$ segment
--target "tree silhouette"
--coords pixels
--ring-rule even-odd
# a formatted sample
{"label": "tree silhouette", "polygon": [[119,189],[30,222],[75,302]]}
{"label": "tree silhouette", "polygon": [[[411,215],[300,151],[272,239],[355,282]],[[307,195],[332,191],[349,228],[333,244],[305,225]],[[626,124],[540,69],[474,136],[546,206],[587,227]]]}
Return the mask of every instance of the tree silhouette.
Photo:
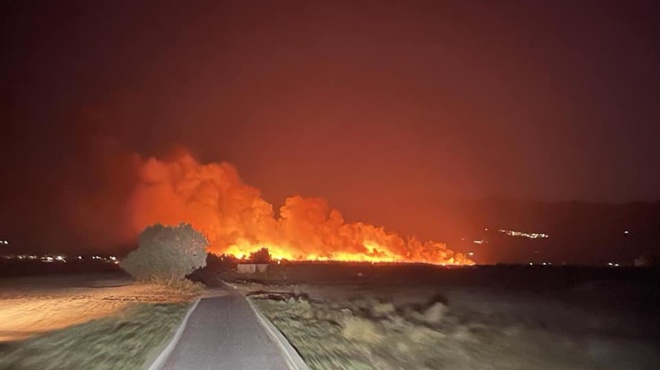
{"label": "tree silhouette", "polygon": [[206,266],[208,241],[205,235],[188,224],[183,223],[175,226],[168,226],[157,224],[145,228],[139,236],[139,245],[137,249],[131,252],[120,262],[120,267],[138,280],[150,280],[158,282],[171,282],[184,279],[187,275],[200,268]]}
{"label": "tree silhouette", "polygon": [[264,247],[265,248],[262,248],[257,251],[251,253],[249,259],[252,263],[262,264],[270,262],[272,258],[268,249]]}

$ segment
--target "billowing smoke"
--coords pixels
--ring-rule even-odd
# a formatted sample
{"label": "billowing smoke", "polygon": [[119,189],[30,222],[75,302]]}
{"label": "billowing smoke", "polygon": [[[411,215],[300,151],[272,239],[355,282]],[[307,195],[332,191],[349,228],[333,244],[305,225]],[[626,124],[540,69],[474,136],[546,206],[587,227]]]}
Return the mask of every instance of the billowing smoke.
{"label": "billowing smoke", "polygon": [[382,228],[363,223],[346,223],[338,210],[330,208],[325,199],[296,196],[287,198],[276,217],[272,204],[262,199],[259,190],[243,183],[236,170],[232,165],[225,163],[200,164],[188,154],[183,153],[171,160],[150,159],[137,161],[138,182],[128,202],[129,222],[133,232],[137,234],[147,226],[158,222],[166,224],[189,223],[206,234],[211,243],[211,251],[215,253],[229,253],[240,257],[266,246],[274,257],[299,260],[396,261],[413,261],[446,264],[463,264],[472,263],[466,257],[447,248],[445,244],[436,242],[422,242],[414,238],[405,239]]}

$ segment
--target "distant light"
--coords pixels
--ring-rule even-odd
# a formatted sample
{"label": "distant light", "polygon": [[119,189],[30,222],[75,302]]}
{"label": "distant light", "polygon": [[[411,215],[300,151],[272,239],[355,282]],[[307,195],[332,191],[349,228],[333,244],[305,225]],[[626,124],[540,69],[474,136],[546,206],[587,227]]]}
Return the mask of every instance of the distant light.
{"label": "distant light", "polygon": [[475,254],[472,252],[468,252],[469,257],[470,256],[473,256]]}
{"label": "distant light", "polygon": [[609,266],[613,266],[613,263],[611,262],[608,263]]}
{"label": "distant light", "polygon": [[534,264],[531,262],[528,264],[531,266]]}
{"label": "distant light", "polygon": [[110,260],[114,261],[117,259],[115,258],[117,257],[113,256],[108,257],[110,258]]}
{"label": "distant light", "polygon": [[541,264],[545,266],[546,264],[546,262],[544,262]]}
{"label": "distant light", "polygon": [[615,263],[614,265],[615,267],[619,267],[619,263]]}
{"label": "distant light", "polygon": [[626,229],[624,232],[625,235],[628,235],[629,233],[628,229],[627,231]]}
{"label": "distant light", "polygon": [[83,256],[79,256],[77,257],[79,260],[83,259]]}
{"label": "distant light", "polygon": [[501,229],[498,230],[498,231],[505,234],[509,236],[519,237],[523,237],[532,239],[545,238],[549,238],[549,235],[544,233],[530,233],[511,230]]}
{"label": "distant light", "polygon": [[486,228],[483,230],[487,232],[487,231],[490,229]]}

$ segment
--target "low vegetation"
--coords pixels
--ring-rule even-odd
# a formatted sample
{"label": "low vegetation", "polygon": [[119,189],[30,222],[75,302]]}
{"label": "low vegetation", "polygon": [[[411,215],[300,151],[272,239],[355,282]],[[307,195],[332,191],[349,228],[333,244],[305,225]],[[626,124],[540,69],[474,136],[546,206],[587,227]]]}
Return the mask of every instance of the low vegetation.
{"label": "low vegetation", "polygon": [[57,276],[12,278],[0,280],[0,369],[20,370],[25,369],[143,369],[158,353],[182,318],[191,301],[199,295],[203,287],[188,280],[179,280],[168,286],[135,281],[121,271],[110,274],[64,275]]}
{"label": "low vegetation", "polygon": [[[579,335],[545,326],[541,323],[507,319],[493,313],[474,315],[464,303],[455,306],[441,295],[421,294],[403,299],[379,294],[375,291],[353,290],[359,298],[339,298],[338,291],[312,289],[314,295],[305,294],[297,287],[287,290],[284,285],[270,288],[281,292],[256,291],[246,293],[255,304],[289,340],[310,367],[315,370],[346,369],[377,369],[382,370],[415,369],[425,370],[436,369],[616,369],[624,368],[644,369],[659,358],[648,345],[632,342],[621,342],[619,338],[609,337],[598,334]],[[505,304],[498,301],[470,301],[474,305]]]}
{"label": "low vegetation", "polygon": [[446,340],[453,323],[451,319],[442,322],[447,309],[442,300],[435,297],[428,301],[414,304],[396,305],[384,299],[353,299],[342,302],[329,303],[307,299],[304,295],[277,300],[272,294],[268,296],[262,295],[255,295],[251,297],[259,309],[279,328],[298,350],[308,365],[314,369],[390,369],[413,368],[418,369],[463,368],[465,358],[457,358],[457,348],[442,348],[439,344],[452,342]]}
{"label": "low vegetation", "polygon": [[52,332],[41,336],[23,341],[3,344],[0,348],[0,369],[25,370],[39,369],[46,370],[84,369],[88,370],[135,369],[142,369],[155,358],[185,314],[188,304],[183,303],[140,303],[129,306],[118,315],[99,319]]}

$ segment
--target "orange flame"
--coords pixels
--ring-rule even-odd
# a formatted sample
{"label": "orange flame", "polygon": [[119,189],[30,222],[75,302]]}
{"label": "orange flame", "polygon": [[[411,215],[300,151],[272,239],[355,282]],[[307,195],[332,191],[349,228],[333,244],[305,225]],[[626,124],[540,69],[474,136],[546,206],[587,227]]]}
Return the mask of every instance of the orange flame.
{"label": "orange flame", "polygon": [[174,161],[164,161],[153,158],[138,161],[139,183],[133,192],[129,205],[132,227],[136,233],[153,223],[176,224],[186,221],[205,233],[211,242],[210,251],[219,254],[229,254],[241,258],[266,246],[275,259],[298,260],[380,262],[420,262],[451,265],[469,265],[474,263],[464,255],[451,250],[443,243],[430,241],[422,242],[414,238],[405,239],[396,234],[366,223],[346,223],[338,210],[330,208],[323,198],[288,197],[276,217],[272,205],[261,198],[259,190],[243,183],[234,167],[226,163],[200,164],[187,154],[182,154]]}

